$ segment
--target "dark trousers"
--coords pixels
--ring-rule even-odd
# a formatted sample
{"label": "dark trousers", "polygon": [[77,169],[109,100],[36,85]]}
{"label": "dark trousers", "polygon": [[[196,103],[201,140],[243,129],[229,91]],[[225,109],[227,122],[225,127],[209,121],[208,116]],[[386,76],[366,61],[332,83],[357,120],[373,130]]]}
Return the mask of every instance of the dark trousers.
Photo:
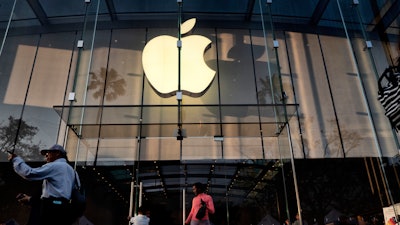
{"label": "dark trousers", "polygon": [[40,220],[40,224],[43,225],[71,225],[74,221],[74,219],[72,219],[71,212],[71,207],[68,200],[61,198],[43,198],[45,199],[41,199]]}

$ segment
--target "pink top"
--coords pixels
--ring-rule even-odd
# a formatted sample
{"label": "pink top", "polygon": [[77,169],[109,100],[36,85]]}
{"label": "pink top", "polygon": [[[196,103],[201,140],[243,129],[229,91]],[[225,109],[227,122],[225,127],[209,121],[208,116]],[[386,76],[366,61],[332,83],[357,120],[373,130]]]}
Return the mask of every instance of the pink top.
{"label": "pink top", "polygon": [[196,217],[196,215],[201,206],[201,198],[206,204],[207,208],[205,216],[200,220],[209,220],[209,214],[214,214],[215,212],[215,210],[213,200],[211,196],[207,194],[203,193],[201,193],[199,194],[193,198],[192,203],[192,207],[190,212],[185,222],[187,224],[189,224],[191,220],[199,221],[198,220]]}

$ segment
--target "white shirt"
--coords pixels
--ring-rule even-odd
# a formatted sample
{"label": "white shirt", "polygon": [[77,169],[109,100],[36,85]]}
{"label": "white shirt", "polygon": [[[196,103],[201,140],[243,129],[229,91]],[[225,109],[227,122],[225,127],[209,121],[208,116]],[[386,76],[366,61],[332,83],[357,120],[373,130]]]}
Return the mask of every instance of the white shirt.
{"label": "white shirt", "polygon": [[130,220],[130,224],[139,225],[149,225],[150,218],[142,214],[138,214],[137,216],[131,218]]}

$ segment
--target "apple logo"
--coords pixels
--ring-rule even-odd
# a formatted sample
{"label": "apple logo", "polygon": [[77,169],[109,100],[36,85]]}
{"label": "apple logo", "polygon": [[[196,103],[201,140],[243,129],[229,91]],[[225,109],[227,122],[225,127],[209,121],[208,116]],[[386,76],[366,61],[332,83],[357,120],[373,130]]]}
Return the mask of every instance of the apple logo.
{"label": "apple logo", "polygon": [[[177,46],[178,38],[167,35],[161,35],[150,40],[144,48],[142,55],[142,62],[144,71],[148,80],[153,88],[159,93],[165,95],[174,95],[178,89],[178,48]],[[194,96],[202,95],[212,82],[215,76],[215,71],[208,67],[204,60],[203,56],[205,51],[210,44],[212,40],[200,35],[191,35],[181,38],[181,90],[183,94]],[[185,34],[193,28],[196,22],[195,17],[184,22],[181,26],[181,35]]]}

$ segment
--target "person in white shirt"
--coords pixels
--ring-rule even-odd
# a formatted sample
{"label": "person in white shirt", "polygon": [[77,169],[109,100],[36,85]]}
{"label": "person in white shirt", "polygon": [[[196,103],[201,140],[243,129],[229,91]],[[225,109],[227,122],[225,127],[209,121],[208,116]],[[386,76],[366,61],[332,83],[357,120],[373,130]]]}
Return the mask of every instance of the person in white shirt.
{"label": "person in white shirt", "polygon": [[[130,219],[129,224],[138,225],[149,225],[150,220],[149,215],[149,211],[144,208],[145,207],[140,206],[138,209],[138,214]],[[146,215],[143,214],[146,213]]]}

